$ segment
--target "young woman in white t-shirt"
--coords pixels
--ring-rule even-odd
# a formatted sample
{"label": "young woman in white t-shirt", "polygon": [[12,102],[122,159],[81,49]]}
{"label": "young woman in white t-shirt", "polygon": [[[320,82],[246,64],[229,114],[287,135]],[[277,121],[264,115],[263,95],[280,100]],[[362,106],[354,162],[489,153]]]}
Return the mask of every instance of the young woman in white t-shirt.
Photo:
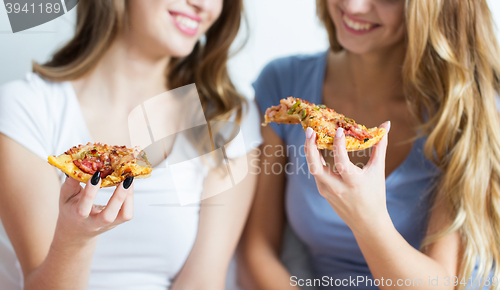
{"label": "young woman in white t-shirt", "polygon": [[[26,289],[224,289],[229,264],[244,224],[252,197],[255,178],[252,153],[260,142],[258,113],[253,104],[243,100],[229,79],[226,63],[230,46],[239,29],[242,12],[242,0],[166,0],[162,1],[124,0],[88,0],[79,2],[75,37],[44,65],[34,64],[34,73],[28,73],[24,80],[12,82],[0,87],[0,151],[3,157],[0,167],[0,260],[0,285],[3,290]],[[99,189],[100,179],[97,175],[82,188],[77,181],[65,176],[46,162],[47,155],[58,155],[75,145],[91,142],[132,146],[128,129],[128,114],[147,100],[164,92],[192,83],[196,84],[207,121],[234,121],[240,124],[240,143],[225,146],[228,163],[218,165],[198,159],[174,164],[168,157],[194,143],[180,136],[152,151],[149,159],[156,168],[149,179],[128,180],[115,188]],[[214,193],[223,192],[208,199],[180,206],[178,193],[179,185],[191,196],[210,196]],[[222,183],[227,189],[227,175],[219,172],[230,165],[232,176],[242,177],[225,191],[221,190]],[[190,116],[190,107],[173,108]]]}

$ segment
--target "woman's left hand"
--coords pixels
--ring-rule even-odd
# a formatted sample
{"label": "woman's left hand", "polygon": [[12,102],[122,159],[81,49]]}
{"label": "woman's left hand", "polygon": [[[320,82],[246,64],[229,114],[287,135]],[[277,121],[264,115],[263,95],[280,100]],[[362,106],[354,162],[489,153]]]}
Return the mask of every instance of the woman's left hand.
{"label": "woman's left hand", "polygon": [[336,171],[332,171],[325,163],[321,154],[316,145],[316,134],[311,128],[307,128],[306,135],[305,149],[308,166],[311,173],[315,178],[319,192],[326,199],[336,212],[351,229],[355,234],[363,233],[375,229],[384,224],[391,223],[386,204],[385,169],[385,160],[388,141],[388,134],[390,127],[390,121],[380,125],[387,130],[386,134],[374,147],[370,160],[362,169],[350,162],[346,148],[345,135],[341,127],[337,131],[334,140],[334,160]]}

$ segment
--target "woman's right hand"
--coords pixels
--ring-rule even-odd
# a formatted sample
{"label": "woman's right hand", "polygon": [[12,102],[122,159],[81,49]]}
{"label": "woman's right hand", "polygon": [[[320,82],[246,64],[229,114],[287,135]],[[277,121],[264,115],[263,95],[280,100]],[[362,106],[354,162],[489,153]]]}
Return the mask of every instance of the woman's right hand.
{"label": "woman's right hand", "polygon": [[59,203],[59,214],[55,234],[58,238],[62,238],[66,243],[75,244],[83,243],[94,240],[98,235],[111,229],[120,224],[132,219],[133,215],[133,177],[130,177],[117,186],[111,198],[106,206],[94,205],[94,201],[100,188],[101,180],[99,171],[98,170],[87,183],[85,187],[80,186],[80,182],[68,176],[61,187]]}

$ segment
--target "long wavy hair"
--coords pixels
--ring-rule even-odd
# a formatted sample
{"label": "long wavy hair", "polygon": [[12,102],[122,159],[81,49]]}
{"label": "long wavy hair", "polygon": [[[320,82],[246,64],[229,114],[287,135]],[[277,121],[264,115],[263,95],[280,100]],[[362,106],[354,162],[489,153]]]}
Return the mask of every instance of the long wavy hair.
{"label": "long wavy hair", "polygon": [[[478,266],[478,278],[486,279],[491,272],[498,278],[500,272],[500,125],[495,98],[500,89],[500,51],[496,40],[491,12],[485,0],[406,0],[407,49],[402,71],[405,93],[410,110],[420,122],[420,130],[428,136],[424,149],[425,155],[441,169],[441,174],[435,188],[433,200],[444,204],[453,221],[449,227],[424,239],[422,248],[455,231],[460,233],[462,250],[459,257],[459,280],[470,277],[475,266]],[[341,51],[342,47],[337,40],[335,28],[327,9],[327,0],[317,0],[317,14],[327,29],[332,51]],[[494,289],[500,289],[499,282]],[[465,285],[459,285],[462,290]]]}
{"label": "long wavy hair", "polygon": [[[233,114],[237,123],[241,121],[242,107],[246,100],[237,91],[229,77],[227,65],[231,45],[238,33],[243,15],[243,0],[224,0],[221,15],[205,34],[205,40],[196,44],[191,54],[183,58],[173,58],[166,69],[166,84],[171,89],[194,83],[196,84],[207,121],[227,121]],[[78,2],[77,13],[77,19],[75,35],[67,44],[54,54],[51,60],[44,64],[33,63],[33,71],[44,78],[54,81],[65,81],[78,79],[91,71],[99,61],[101,57],[111,45],[127,21],[127,0],[86,0]]]}

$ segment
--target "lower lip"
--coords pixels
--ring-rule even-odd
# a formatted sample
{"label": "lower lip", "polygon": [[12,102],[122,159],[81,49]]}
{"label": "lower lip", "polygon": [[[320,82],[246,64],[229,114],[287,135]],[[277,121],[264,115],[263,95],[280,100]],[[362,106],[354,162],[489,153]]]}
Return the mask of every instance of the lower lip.
{"label": "lower lip", "polygon": [[175,16],[177,15],[171,14],[171,16],[173,20],[174,23],[180,31],[189,36],[193,36],[197,35],[198,29],[195,29],[189,28],[185,26],[177,21],[176,22]]}
{"label": "lower lip", "polygon": [[356,30],[348,26],[342,18],[343,27],[344,26],[347,31],[355,35],[363,35],[371,32],[376,29],[380,27],[381,26],[375,25],[367,30]]}

